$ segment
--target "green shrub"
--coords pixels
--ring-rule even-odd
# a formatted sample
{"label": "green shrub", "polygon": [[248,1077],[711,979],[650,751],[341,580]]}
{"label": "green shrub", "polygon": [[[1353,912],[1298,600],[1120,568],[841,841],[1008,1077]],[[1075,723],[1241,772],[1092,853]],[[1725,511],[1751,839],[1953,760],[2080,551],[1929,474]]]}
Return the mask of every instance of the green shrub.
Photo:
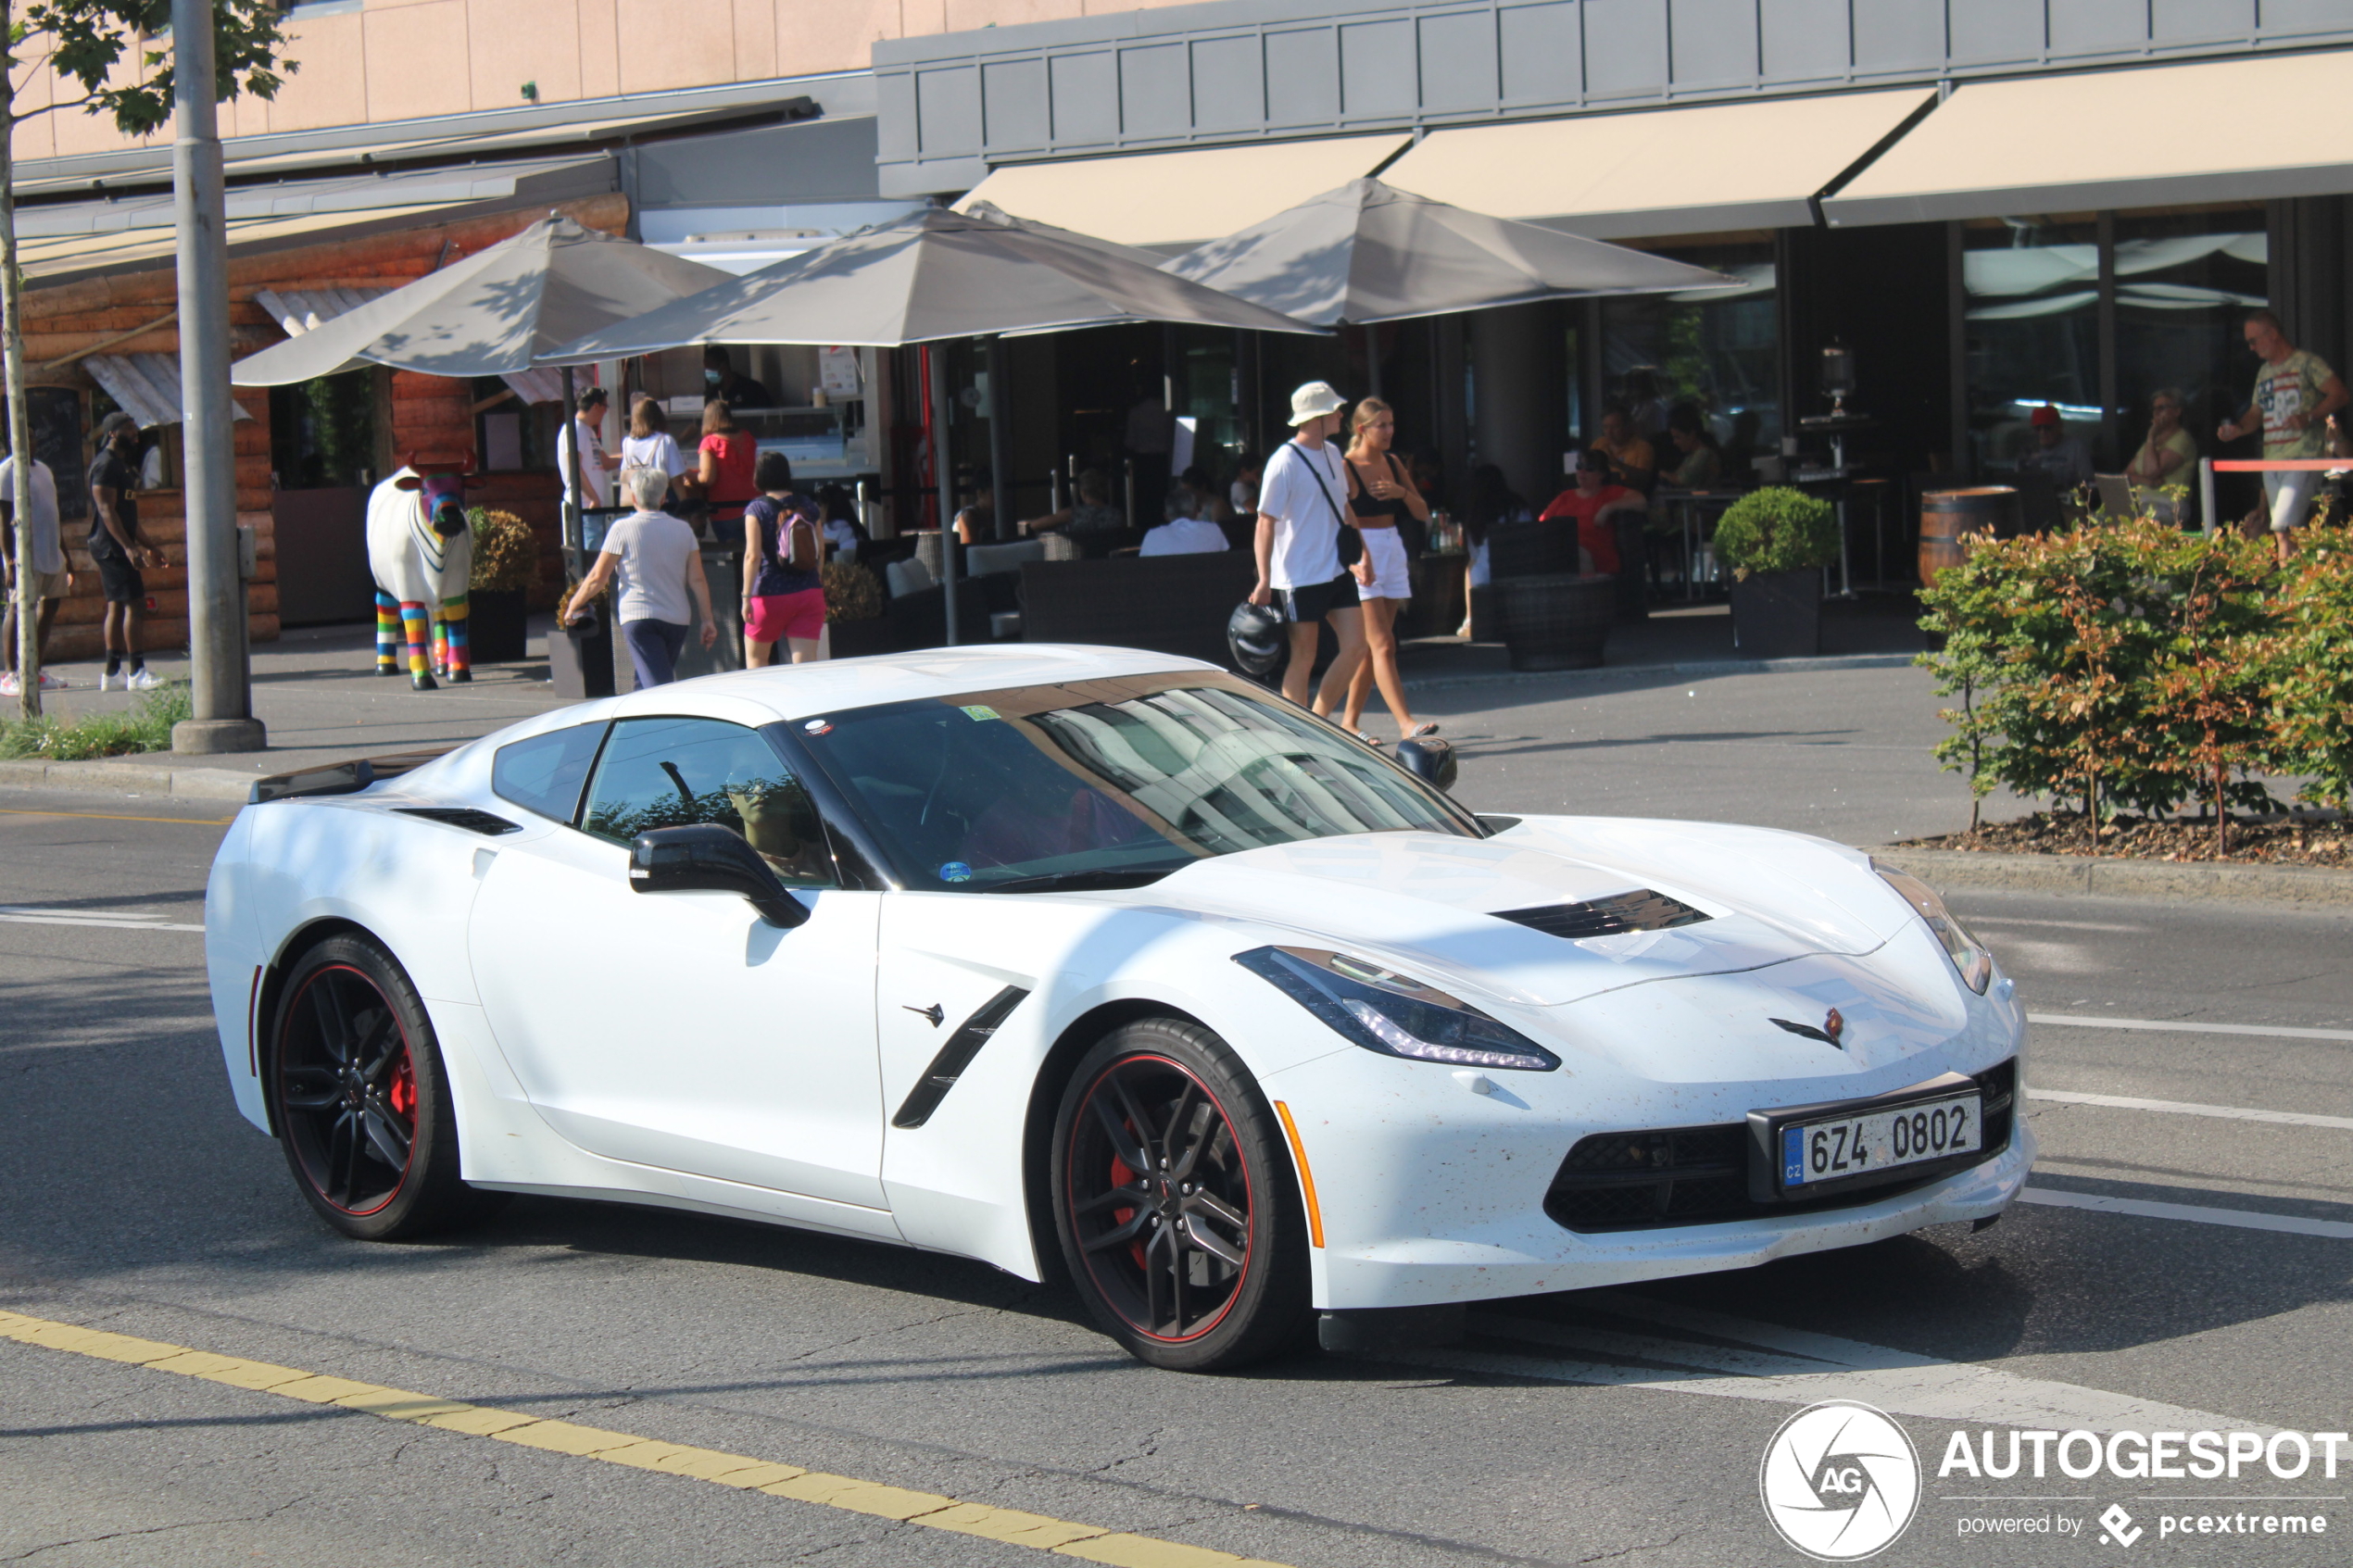
{"label": "green shrub", "polygon": [[861,564],[848,559],[826,562],[820,571],[828,622],[875,619],[884,612],[880,586],[873,572]]}
{"label": "green shrub", "polygon": [[0,721],[0,759],[81,760],[170,749],[172,725],[194,716],[189,688],[184,682],[176,682],[139,696],[129,712],[89,716],[77,721],[50,714],[32,721]]}
{"label": "green shrub", "polygon": [[1838,558],[1840,540],[1834,509],[1829,502],[1790,487],[1765,487],[1743,495],[1726,509],[1717,525],[1712,546],[1718,558],[1741,581],[1755,573],[1769,573],[1826,566]]}
{"label": "green shrub", "polygon": [[2269,696],[2276,718],[2275,768],[2309,776],[2303,797],[2317,804],[2353,810],[2353,540],[2344,531],[2311,531],[2290,566],[2268,662]]}

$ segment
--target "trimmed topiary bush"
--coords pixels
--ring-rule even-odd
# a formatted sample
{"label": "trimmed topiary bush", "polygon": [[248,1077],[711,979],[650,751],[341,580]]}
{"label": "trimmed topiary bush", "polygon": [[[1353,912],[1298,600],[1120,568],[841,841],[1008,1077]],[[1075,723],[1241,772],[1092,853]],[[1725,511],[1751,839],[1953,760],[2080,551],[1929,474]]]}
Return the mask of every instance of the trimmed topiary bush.
{"label": "trimmed topiary bush", "polygon": [[1718,523],[1713,539],[1715,557],[1742,582],[1750,576],[1826,566],[1838,558],[1840,541],[1834,509],[1829,502],[1790,487],[1767,487],[1746,494],[1726,509]]}

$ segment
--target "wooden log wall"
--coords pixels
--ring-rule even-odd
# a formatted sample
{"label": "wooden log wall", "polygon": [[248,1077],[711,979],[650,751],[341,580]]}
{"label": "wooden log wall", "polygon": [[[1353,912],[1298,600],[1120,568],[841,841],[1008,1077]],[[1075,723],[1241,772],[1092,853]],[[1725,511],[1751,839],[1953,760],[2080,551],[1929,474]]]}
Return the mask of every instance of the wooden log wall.
{"label": "wooden log wall", "polygon": [[[510,236],[542,214],[535,207],[231,258],[230,270],[232,355],[242,357],[283,340],[285,333],[253,296],[258,289],[315,290],[334,287],[396,287]],[[25,349],[31,384],[94,388],[78,356],[179,352],[175,283],[175,270],[168,267],[82,280],[45,289],[31,279],[24,297]],[[233,394],[252,418],[234,424],[237,521],[257,531],[258,562],[247,592],[250,639],[272,642],[279,636],[269,391],[251,387]],[[137,494],[142,534],[161,548],[163,564],[142,574],[153,608],[143,617],[142,644],[149,651],[188,646],[184,497],[173,488]],[[393,377],[391,430],[393,451],[464,449],[475,445],[469,386],[464,382],[400,372]],[[530,598],[533,608],[551,608],[561,587],[559,483],[552,474],[495,475],[469,499],[515,512],[531,525],[541,545],[540,579]],[[73,590],[60,608],[44,657],[54,661],[102,658],[104,598],[87,546],[87,516],[63,524]],[[626,198],[609,194],[557,207],[588,227],[623,233],[627,220]]]}

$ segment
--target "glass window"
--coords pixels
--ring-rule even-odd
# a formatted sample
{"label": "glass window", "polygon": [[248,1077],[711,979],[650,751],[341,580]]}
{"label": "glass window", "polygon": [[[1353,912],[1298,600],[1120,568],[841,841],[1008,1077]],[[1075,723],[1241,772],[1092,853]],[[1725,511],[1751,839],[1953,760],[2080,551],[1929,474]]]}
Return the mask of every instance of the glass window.
{"label": "glass window", "polygon": [[1417,830],[1476,837],[1466,817],[1418,780],[1315,720],[1252,694],[1240,682],[1160,678],[1029,688],[853,710],[803,725],[807,746],[843,790],[862,804],[912,886],[977,891],[1033,878],[1167,872],[1200,859],[1278,844],[1360,832]]}
{"label": "glass window", "polygon": [[585,832],[625,845],[653,828],[715,822],[742,834],[788,885],[832,886],[836,882],[832,858],[818,814],[802,787],[763,736],[754,730],[721,721],[650,717],[619,721],[598,763],[582,825]]}
{"label": "glass window", "polygon": [[[2148,437],[2152,398],[2161,391],[2178,392],[2183,401],[2182,428],[2200,456],[2259,457],[2259,436],[2250,435],[2226,451],[2218,449],[2216,426],[2235,417],[2249,402],[2258,363],[2243,344],[2243,315],[2269,303],[2268,239],[2263,207],[2253,206],[2164,215],[2120,215],[2116,221],[2117,392],[2121,416],[2119,445],[2127,461]],[[2218,474],[2218,504],[2233,516],[2252,502],[2260,486],[2258,475]],[[2194,471],[2181,477],[2196,490]]]}
{"label": "glass window", "polygon": [[495,794],[536,814],[570,824],[576,813],[584,785],[608,726],[601,722],[571,726],[498,747],[493,760],[493,787]]}
{"label": "glass window", "polygon": [[[1693,404],[1724,450],[1725,472],[1746,475],[1752,457],[1778,450],[1782,429],[1780,386],[1777,277],[1769,237],[1686,249],[1642,247],[1743,280],[1747,286],[1737,290],[1694,290],[1656,296],[1604,300],[1602,305],[1604,398],[1626,406],[1645,439],[1664,447],[1667,418],[1677,404]],[[1580,431],[1586,437],[1597,433],[1600,409],[1593,409]]]}
{"label": "glass window", "polygon": [[2089,436],[2102,420],[2098,332],[2099,261],[2096,220],[2088,214],[2070,218],[2020,218],[1977,220],[1965,226],[1963,263],[1968,353],[1968,424],[1975,471],[2013,469],[2035,440],[2030,422],[2032,410],[2048,402],[2079,434]]}
{"label": "glass window", "polygon": [[372,367],[271,389],[271,454],[281,490],[359,486],[376,465],[376,371]]}

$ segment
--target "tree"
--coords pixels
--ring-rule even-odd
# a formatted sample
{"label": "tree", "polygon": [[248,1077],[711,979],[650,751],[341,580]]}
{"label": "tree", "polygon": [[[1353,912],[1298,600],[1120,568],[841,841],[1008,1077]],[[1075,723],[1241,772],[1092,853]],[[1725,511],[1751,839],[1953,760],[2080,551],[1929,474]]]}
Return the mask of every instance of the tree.
{"label": "tree", "polygon": [[[5,99],[0,101],[0,358],[4,358],[8,449],[24,456],[14,466],[13,506],[18,519],[29,522],[31,512],[31,455],[22,348],[22,282],[16,243],[13,134],[17,125],[43,114],[76,108],[108,117],[124,134],[140,137],[164,127],[170,119],[175,90],[171,55],[167,45],[172,7],[170,0],[0,0],[0,39],[5,39]],[[280,53],[286,42],[277,26],[280,0],[211,0],[218,102],[246,93],[268,101],[282,84]],[[15,570],[22,714],[29,719],[40,713],[37,617],[33,614],[31,529],[18,528]],[[81,86],[81,94],[20,112],[17,109],[18,70],[46,57],[61,87]],[[283,61],[286,73],[299,69],[294,61]]]}

